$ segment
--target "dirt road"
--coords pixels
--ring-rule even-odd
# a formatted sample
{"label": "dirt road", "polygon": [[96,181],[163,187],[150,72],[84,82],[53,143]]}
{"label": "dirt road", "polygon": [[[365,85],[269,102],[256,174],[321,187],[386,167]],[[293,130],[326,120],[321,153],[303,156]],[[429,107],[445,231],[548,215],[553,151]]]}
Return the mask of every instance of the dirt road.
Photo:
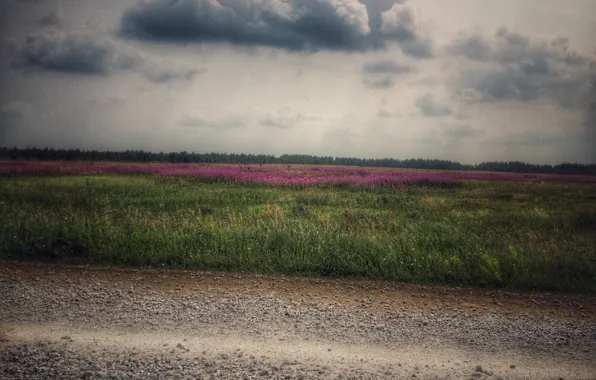
{"label": "dirt road", "polygon": [[96,268],[8,262],[0,262],[0,379],[184,379],[188,378],[239,379],[267,378],[284,379],[412,379],[596,379],[596,298],[591,296],[552,294],[517,294],[501,292],[392,284],[198,272]]}

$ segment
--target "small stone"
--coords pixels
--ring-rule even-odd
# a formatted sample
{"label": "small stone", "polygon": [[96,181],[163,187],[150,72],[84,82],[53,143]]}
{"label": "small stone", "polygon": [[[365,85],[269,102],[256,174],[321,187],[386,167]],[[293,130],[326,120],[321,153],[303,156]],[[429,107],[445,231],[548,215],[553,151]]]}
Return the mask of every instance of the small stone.
{"label": "small stone", "polygon": [[513,364],[511,365],[510,366],[511,369],[515,369],[517,367]]}
{"label": "small stone", "polygon": [[476,365],[476,369],[475,367],[476,372],[482,372],[483,370],[481,365]]}

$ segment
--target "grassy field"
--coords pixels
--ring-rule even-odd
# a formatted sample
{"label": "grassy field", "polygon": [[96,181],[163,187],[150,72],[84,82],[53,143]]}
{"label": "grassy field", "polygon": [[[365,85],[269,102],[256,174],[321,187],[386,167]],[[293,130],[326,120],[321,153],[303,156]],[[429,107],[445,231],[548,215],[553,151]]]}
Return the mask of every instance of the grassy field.
{"label": "grassy field", "polygon": [[560,182],[546,183],[535,182],[471,181],[446,188],[417,187],[401,191],[388,188],[367,189],[350,187],[294,188],[253,184],[210,183],[188,178],[133,174],[128,175],[57,176],[0,175],[0,258],[48,259],[82,263],[179,267],[212,270],[294,274],[495,287],[529,290],[533,289],[596,292],[596,185]]}

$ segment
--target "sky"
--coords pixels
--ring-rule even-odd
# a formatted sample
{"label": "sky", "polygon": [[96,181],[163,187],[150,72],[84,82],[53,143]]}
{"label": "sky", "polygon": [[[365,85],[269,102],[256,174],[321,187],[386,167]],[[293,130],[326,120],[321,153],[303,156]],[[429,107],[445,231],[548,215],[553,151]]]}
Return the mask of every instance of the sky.
{"label": "sky", "polygon": [[283,154],[304,154],[374,158],[435,158],[471,163],[495,160],[553,164],[563,162],[596,163],[596,28],[596,0],[142,0],[2,0],[0,10],[0,146],[96,149]]}

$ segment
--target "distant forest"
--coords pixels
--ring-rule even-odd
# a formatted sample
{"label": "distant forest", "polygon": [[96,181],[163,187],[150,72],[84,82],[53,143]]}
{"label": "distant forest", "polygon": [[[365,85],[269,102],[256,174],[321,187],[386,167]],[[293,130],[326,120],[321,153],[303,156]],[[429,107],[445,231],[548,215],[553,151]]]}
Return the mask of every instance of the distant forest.
{"label": "distant forest", "polygon": [[464,170],[527,173],[584,174],[596,175],[596,164],[589,164],[563,163],[556,165],[538,165],[514,161],[506,162],[485,162],[473,165],[459,163],[454,161],[418,158],[401,160],[392,158],[374,159],[343,157],[317,156],[296,154],[285,154],[278,157],[271,155],[257,154],[200,153],[188,152],[154,153],[141,150],[113,151],[82,150],[76,149],[46,149],[30,148],[24,149],[0,147],[0,159],[21,160],[53,161],[57,160],[98,162],[102,161],[125,162],[201,163],[252,164],[290,164],[355,166],[445,170]]}

